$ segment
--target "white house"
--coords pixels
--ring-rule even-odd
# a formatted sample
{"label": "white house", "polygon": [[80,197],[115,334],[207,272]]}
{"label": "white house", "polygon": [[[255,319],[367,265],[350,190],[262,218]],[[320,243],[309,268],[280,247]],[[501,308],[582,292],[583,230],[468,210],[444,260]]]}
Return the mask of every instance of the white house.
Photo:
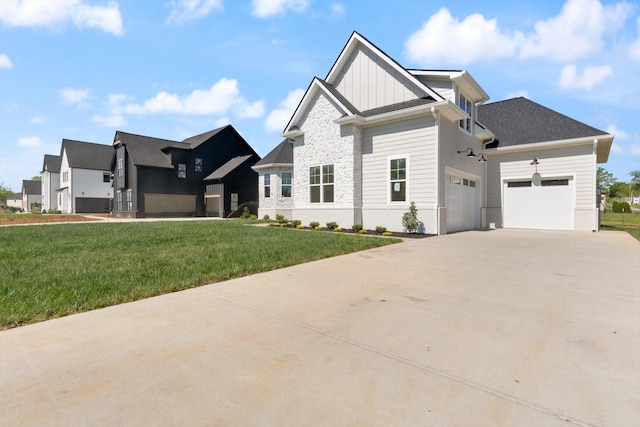
{"label": "white house", "polygon": [[45,154],[41,173],[42,177],[41,179],[42,209],[43,211],[58,210],[58,199],[56,190],[60,187],[60,175],[61,157],[56,155],[51,155]]}
{"label": "white house", "polygon": [[94,213],[109,212],[113,195],[113,191],[111,179],[111,166],[113,155],[113,148],[109,145],[98,144],[86,142],[63,139],[60,154],[60,186],[56,189],[58,209],[65,213]]}
{"label": "white house", "polygon": [[41,203],[41,186],[39,181],[33,180],[22,180],[22,204],[21,208],[23,212],[31,212],[35,208],[38,212],[40,209],[39,207]]}
{"label": "white house", "polygon": [[[597,230],[595,175],[597,163],[606,161],[613,136],[576,121],[523,98],[483,105],[490,98],[467,71],[408,70],[404,68],[361,35],[354,31],[325,79],[314,78],[286,127],[283,136],[290,142],[293,154],[289,163],[270,153],[253,168],[259,172],[260,216],[278,212],[305,223],[334,221],[345,228],[358,223],[369,229],[384,226],[393,231],[402,231],[402,217],[412,201],[416,204],[422,232],[436,234],[492,227],[552,228]],[[290,170],[292,181],[291,197],[284,197],[277,187]],[[273,151],[282,150],[284,141]]]}

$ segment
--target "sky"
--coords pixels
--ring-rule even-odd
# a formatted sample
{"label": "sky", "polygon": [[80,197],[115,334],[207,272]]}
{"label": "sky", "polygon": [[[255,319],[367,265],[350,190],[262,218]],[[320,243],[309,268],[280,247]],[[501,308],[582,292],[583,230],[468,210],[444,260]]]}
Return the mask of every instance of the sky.
{"label": "sky", "polygon": [[489,103],[521,95],[591,126],[616,135],[607,164],[600,164],[620,181],[630,181],[629,171],[640,169],[640,1],[577,0],[510,1],[323,0],[0,0],[0,183],[19,193],[22,181],[40,174],[44,154],[59,154],[63,138],[111,145],[116,130],[178,141],[231,123],[261,157],[282,141],[281,133],[314,76],[324,79],[354,30],[358,32],[406,68],[467,70],[491,97]]}

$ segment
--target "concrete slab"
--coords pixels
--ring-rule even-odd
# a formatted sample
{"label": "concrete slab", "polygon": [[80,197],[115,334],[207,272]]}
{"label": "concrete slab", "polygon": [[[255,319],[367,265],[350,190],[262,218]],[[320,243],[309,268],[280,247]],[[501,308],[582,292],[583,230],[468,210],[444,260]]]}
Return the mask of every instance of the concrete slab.
{"label": "concrete slab", "polygon": [[640,418],[640,243],[623,232],[586,233],[509,230],[469,232],[418,240],[316,262],[0,332],[0,425],[54,426],[85,425],[435,425],[636,426]]}

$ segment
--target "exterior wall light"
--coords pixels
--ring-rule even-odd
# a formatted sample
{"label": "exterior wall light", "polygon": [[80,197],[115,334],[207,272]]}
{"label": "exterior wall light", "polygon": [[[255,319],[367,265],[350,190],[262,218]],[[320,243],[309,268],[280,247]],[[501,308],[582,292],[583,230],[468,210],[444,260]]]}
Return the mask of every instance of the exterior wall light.
{"label": "exterior wall light", "polygon": [[465,157],[469,158],[473,158],[476,157],[476,156],[473,151],[472,148],[468,148],[462,151],[458,150],[457,153],[460,154],[468,152],[467,156]]}

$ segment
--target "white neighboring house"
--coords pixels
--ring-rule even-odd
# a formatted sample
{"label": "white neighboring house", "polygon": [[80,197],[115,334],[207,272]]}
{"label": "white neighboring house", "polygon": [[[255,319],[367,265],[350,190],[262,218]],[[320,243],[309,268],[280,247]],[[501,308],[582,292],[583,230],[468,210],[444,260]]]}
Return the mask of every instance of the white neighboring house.
{"label": "white neighboring house", "polygon": [[57,207],[64,213],[110,213],[113,194],[111,175],[111,166],[113,155],[113,148],[109,145],[98,144],[86,142],[63,139],[60,154],[61,161],[60,168],[60,185],[57,189]]}
{"label": "white neighboring house", "polygon": [[22,204],[21,208],[23,212],[31,212],[34,207],[34,203],[35,204],[41,205],[41,185],[40,181],[32,180],[22,180]]}
{"label": "white neighboring house", "polygon": [[[598,230],[595,179],[596,163],[606,162],[613,136],[522,98],[483,105],[490,98],[467,71],[408,70],[404,68],[361,35],[354,31],[325,79],[314,78],[286,127],[283,136],[291,142],[293,151],[291,163],[265,162],[272,153],[254,167],[260,176],[260,216],[278,212],[305,223],[334,221],[345,228],[359,223],[369,230],[381,225],[392,231],[402,231],[402,217],[412,201],[417,205],[421,233],[436,234],[491,227],[550,228]],[[272,194],[281,172],[293,171],[292,200],[266,197],[265,180],[268,174]]]}
{"label": "white neighboring house", "polygon": [[41,181],[42,207],[42,211],[58,210],[58,199],[56,190],[60,187],[60,175],[61,157],[57,155],[53,155],[45,154],[41,173],[42,177]]}
{"label": "white neighboring house", "polygon": [[7,198],[6,203],[7,206],[12,207],[19,210],[22,210],[23,205],[22,198],[22,194],[20,193],[14,193],[9,197]]}

